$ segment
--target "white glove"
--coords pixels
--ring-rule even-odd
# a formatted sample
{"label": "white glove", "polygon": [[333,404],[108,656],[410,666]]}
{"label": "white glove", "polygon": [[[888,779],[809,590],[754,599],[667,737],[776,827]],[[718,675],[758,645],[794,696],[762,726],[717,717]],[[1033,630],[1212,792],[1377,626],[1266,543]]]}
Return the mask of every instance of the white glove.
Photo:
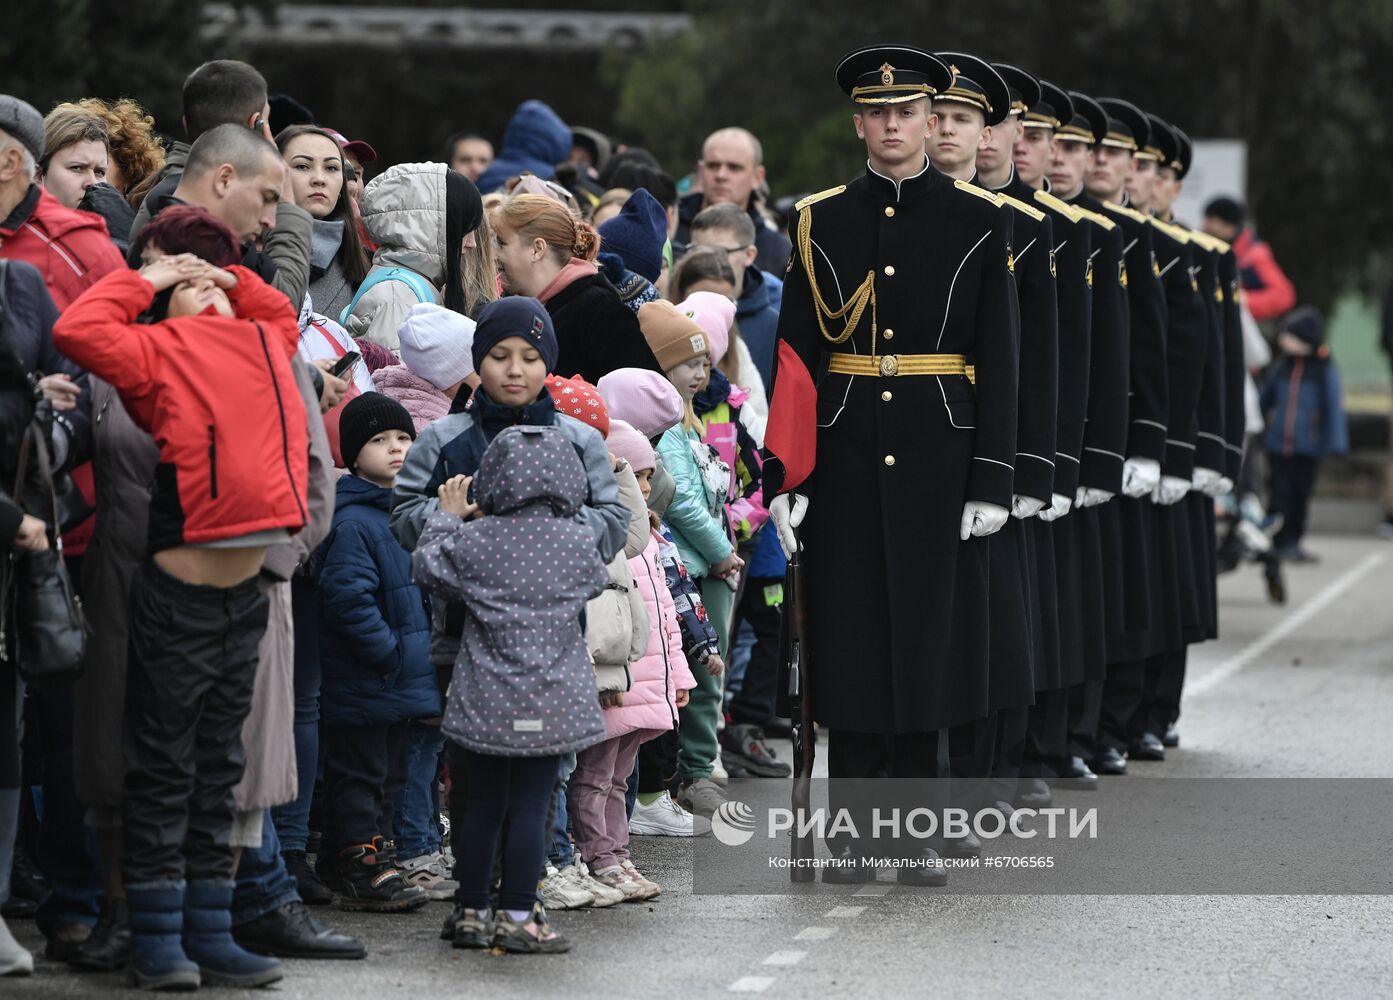
{"label": "white glove", "polygon": [[1164,475],[1152,493],[1153,502],[1167,506],[1175,504],[1185,497],[1191,488],[1191,481],[1178,477]]}
{"label": "white glove", "polygon": [[1115,496],[1112,492],[1093,488],[1080,487],[1076,496],[1074,506],[1080,509],[1098,506],[1110,500]]}
{"label": "white glove", "polygon": [[1207,491],[1207,495],[1216,498],[1227,496],[1233,493],[1235,488],[1235,484],[1233,480],[1226,476],[1221,476],[1217,483],[1213,485],[1212,492]]}
{"label": "white glove", "polygon": [[1046,506],[1044,502],[1036,498],[1023,495],[1014,495],[1011,513],[1013,517],[1020,519],[1030,518],[1036,515]]}
{"label": "white glove", "polygon": [[1001,529],[1010,517],[1010,511],[1004,507],[986,502],[968,501],[964,507],[960,527],[960,539],[966,541],[970,536],[982,537],[993,534]]}
{"label": "white glove", "polygon": [[795,494],[781,494],[773,499],[769,506],[770,517],[774,524],[780,544],[787,558],[792,558],[793,554],[801,548],[794,531],[802,522],[806,514],[809,500],[805,495]]}
{"label": "white glove", "polygon": [[1161,466],[1156,460],[1144,458],[1129,458],[1125,460],[1123,475],[1123,493],[1129,498],[1140,498],[1155,490],[1161,479]]}
{"label": "white glove", "polygon": [[1193,489],[1207,494],[1222,477],[1220,473],[1212,469],[1201,467],[1196,467],[1193,472],[1191,483]]}
{"label": "white glove", "polygon": [[1038,515],[1040,519],[1048,523],[1067,515],[1074,505],[1073,499],[1063,494],[1053,493],[1052,498],[1052,505],[1048,508],[1041,510]]}

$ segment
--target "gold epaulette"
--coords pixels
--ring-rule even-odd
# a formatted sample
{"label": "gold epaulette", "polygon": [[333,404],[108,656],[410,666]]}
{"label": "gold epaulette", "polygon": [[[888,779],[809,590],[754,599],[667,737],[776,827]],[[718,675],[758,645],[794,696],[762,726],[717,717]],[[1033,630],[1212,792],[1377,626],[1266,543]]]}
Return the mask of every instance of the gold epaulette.
{"label": "gold epaulette", "polygon": [[1220,252],[1219,243],[1216,239],[1201,231],[1190,230],[1186,229],[1185,232],[1190,241],[1211,252]]}
{"label": "gold epaulette", "polygon": [[1080,213],[1081,217],[1085,218],[1097,224],[1106,230],[1111,231],[1116,225],[1116,223],[1102,214],[1082,207],[1075,206],[1076,211]]}
{"label": "gold epaulette", "polygon": [[1227,254],[1231,252],[1232,248],[1231,244],[1215,236],[1206,233],[1204,234],[1213,245],[1215,250],[1221,254]]}
{"label": "gold epaulette", "polygon": [[958,189],[977,196],[992,203],[998,207],[1002,205],[1001,196],[974,185],[969,182],[961,180],[955,180],[954,185]]}
{"label": "gold epaulette", "polygon": [[1193,234],[1179,226],[1164,222],[1154,216],[1145,216],[1147,220],[1158,229],[1168,235],[1182,245],[1190,242]]}
{"label": "gold epaulette", "polygon": [[1103,205],[1107,210],[1122,214],[1127,216],[1138,222],[1145,223],[1151,221],[1152,217],[1144,214],[1130,207],[1104,200]]}
{"label": "gold epaulette", "polygon": [[1041,190],[1037,190],[1034,196],[1035,200],[1076,223],[1086,218],[1080,210],[1048,192]]}
{"label": "gold epaulette", "polygon": [[822,200],[839,195],[846,190],[846,185],[840,185],[814,194],[809,195],[798,201],[795,205],[795,211],[801,212],[804,209]]}
{"label": "gold epaulette", "polygon": [[1038,221],[1045,219],[1045,213],[1037,208],[1004,193],[998,192],[996,196],[1002,204],[1009,205],[1017,210]]}

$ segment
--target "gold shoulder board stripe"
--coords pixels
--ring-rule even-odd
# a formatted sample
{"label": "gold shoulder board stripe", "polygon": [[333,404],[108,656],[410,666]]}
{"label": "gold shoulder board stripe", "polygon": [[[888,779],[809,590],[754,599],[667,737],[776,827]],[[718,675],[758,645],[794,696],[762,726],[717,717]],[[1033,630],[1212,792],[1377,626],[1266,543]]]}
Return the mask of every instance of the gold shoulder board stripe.
{"label": "gold shoulder board stripe", "polygon": [[960,180],[955,180],[954,183],[956,188],[979,197],[992,203],[999,207],[1002,203],[998,195],[981,188],[966,181]]}
{"label": "gold shoulder board stripe", "polygon": [[1191,242],[1191,234],[1181,227],[1164,222],[1153,216],[1145,216],[1155,227],[1168,235],[1183,245]]}
{"label": "gold shoulder board stripe", "polygon": [[1104,207],[1108,210],[1125,215],[1138,222],[1145,223],[1151,221],[1152,217],[1144,214],[1130,207],[1107,201],[1104,201]]}
{"label": "gold shoulder board stripe", "polygon": [[1037,190],[1034,196],[1036,201],[1048,207],[1057,213],[1066,217],[1076,223],[1085,218],[1078,209],[1044,190]]}
{"label": "gold shoulder board stripe", "polygon": [[822,200],[839,195],[846,190],[846,185],[840,185],[808,196],[798,201],[795,206],[795,210],[800,212],[804,209]]}
{"label": "gold shoulder board stripe", "polygon": [[1046,217],[1044,212],[1020,200],[1008,195],[997,192],[997,198],[1004,204],[1009,205],[1017,210],[1038,221],[1042,220]]}
{"label": "gold shoulder board stripe", "polygon": [[1207,234],[1200,231],[1190,230],[1184,230],[1190,241],[1211,252],[1219,252],[1218,242],[1212,237]]}
{"label": "gold shoulder board stripe", "polygon": [[1222,254],[1228,254],[1232,249],[1231,244],[1217,237],[1209,236],[1217,251]]}
{"label": "gold shoulder board stripe", "polygon": [[1101,214],[1088,209],[1076,207],[1081,216],[1097,224],[1106,230],[1110,231],[1116,227],[1116,223],[1112,220]]}

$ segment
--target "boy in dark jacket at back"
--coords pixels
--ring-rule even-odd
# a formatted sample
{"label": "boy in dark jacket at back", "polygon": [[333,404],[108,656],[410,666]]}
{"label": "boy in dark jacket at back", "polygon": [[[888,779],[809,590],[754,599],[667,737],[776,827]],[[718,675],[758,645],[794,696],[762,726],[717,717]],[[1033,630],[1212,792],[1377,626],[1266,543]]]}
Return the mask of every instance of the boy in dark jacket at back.
{"label": "boy in dark jacket at back", "polygon": [[410,720],[440,716],[441,708],[435,673],[429,659],[430,621],[423,593],[411,582],[410,557],[389,529],[389,515],[395,478],[415,437],[413,420],[401,404],[379,393],[364,393],[345,406],[340,421],[340,452],[351,473],[338,481],[333,527],[323,546],[319,573],[322,691],[324,793],[328,814],[319,864],[320,878],[338,894],[342,909],[398,912],[417,908],[430,900],[425,890],[410,884],[396,865],[393,823],[396,796],[405,778],[407,737]]}
{"label": "boy in dark jacket at back", "polygon": [[1320,459],[1329,455],[1344,455],[1348,450],[1348,435],[1339,376],[1325,341],[1323,317],[1314,307],[1302,306],[1286,315],[1277,338],[1281,356],[1269,372],[1261,393],[1261,405],[1266,424],[1265,443],[1270,469],[1270,513],[1283,517],[1283,524],[1274,540],[1279,558],[1306,563],[1315,559],[1300,547]]}

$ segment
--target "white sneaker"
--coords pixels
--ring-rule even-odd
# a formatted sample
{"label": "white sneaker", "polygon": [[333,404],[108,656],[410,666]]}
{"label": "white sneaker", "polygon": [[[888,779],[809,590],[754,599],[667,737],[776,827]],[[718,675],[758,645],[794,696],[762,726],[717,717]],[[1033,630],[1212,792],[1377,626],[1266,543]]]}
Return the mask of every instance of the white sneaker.
{"label": "white sneaker", "polygon": [[629,824],[630,835],[644,835],[686,837],[696,836],[709,831],[711,823],[703,817],[696,817],[676,802],[666,790],[648,806],[637,800]]}
{"label": "white sneaker", "polygon": [[30,976],[34,967],[32,954],[16,941],[2,918],[0,918],[0,976]]}
{"label": "white sneaker", "polygon": [[604,908],[622,902],[624,898],[623,893],[596,880],[583,862],[576,860],[573,864],[561,869],[561,876],[568,884],[576,886],[579,890],[587,892],[591,897],[590,908]]}
{"label": "white sneaker", "polygon": [[594,878],[603,884],[618,891],[622,894],[624,902],[638,902],[648,897],[648,889],[632,877],[619,863],[594,872]]}
{"label": "white sneaker", "polygon": [[723,788],[728,787],[729,781],[729,775],[723,764],[719,753],[713,762],[711,779]]}
{"label": "white sneaker", "polygon": [[459,884],[452,878],[452,867],[447,865],[441,852],[416,857],[399,863],[400,870],[409,884],[421,888],[430,899],[438,901],[452,900]]}
{"label": "white sneaker", "polygon": [[645,892],[644,898],[652,898],[660,894],[661,888],[659,884],[643,875],[630,860],[621,861],[621,866],[627,874],[643,888]]}
{"label": "white sneaker", "polygon": [[592,905],[594,898],[591,892],[583,888],[573,880],[567,878],[553,865],[547,864],[545,876],[539,884],[541,898],[544,908],[550,910],[568,910]]}

